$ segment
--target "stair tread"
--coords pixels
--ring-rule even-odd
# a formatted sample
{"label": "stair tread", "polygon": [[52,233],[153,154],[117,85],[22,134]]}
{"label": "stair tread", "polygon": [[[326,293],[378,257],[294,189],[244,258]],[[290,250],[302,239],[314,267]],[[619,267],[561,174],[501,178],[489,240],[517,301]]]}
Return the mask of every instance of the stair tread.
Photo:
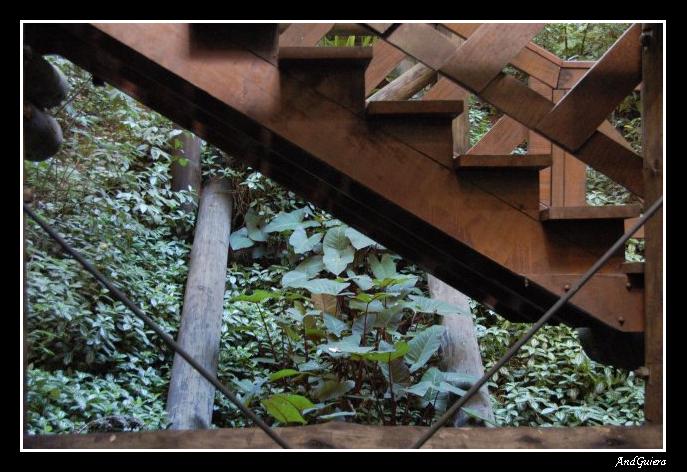
{"label": "stair tread", "polygon": [[635,261],[631,262],[626,262],[622,264],[621,269],[623,273],[630,274],[643,274],[645,270],[645,263],[642,261]]}
{"label": "stair tread", "polygon": [[279,59],[280,63],[309,61],[318,62],[330,62],[349,63],[366,65],[371,61],[373,54],[371,47],[311,47],[289,46],[289,47],[279,47]]}
{"label": "stair tread", "polygon": [[540,220],[578,220],[601,219],[626,219],[638,216],[641,212],[641,206],[636,203],[631,205],[584,206],[574,207],[551,207],[540,211]]}
{"label": "stair tread", "polygon": [[454,160],[454,169],[485,169],[514,168],[540,170],[552,166],[552,157],[550,154],[512,155],[487,155],[465,154],[456,156]]}
{"label": "stair tread", "polygon": [[435,100],[431,101],[411,100],[380,100],[378,101],[371,101],[367,103],[366,111],[369,116],[424,116],[454,118],[462,113],[464,108],[462,100]]}

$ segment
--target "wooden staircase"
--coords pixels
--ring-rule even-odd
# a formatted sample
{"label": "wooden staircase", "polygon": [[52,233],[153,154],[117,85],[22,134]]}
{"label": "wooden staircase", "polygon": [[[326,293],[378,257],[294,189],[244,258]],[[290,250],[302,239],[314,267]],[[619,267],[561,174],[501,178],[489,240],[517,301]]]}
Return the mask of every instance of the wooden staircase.
{"label": "wooden staircase", "polygon": [[[202,24],[104,24],[25,25],[25,40],[41,52],[60,54],[329,211],[470,296],[515,321],[533,321],[555,302],[623,232],[625,219],[638,216],[641,207],[558,207],[550,188],[541,183],[555,172],[556,154],[570,153],[626,185],[630,190],[641,193],[641,168],[634,177],[638,156],[597,128],[592,117],[581,132],[561,134],[570,126],[563,109],[586,105],[574,87],[558,106],[538,92],[533,73],[529,87],[500,72],[509,63],[543,71],[538,77],[558,83],[562,65],[529,44],[535,28],[497,31],[511,39],[506,48],[495,52],[496,62],[469,75],[457,65],[474,60],[474,43],[459,55],[455,51],[456,42],[427,25],[373,26],[387,36],[370,48],[334,48],[294,46],[300,38],[319,39],[323,34],[302,29],[289,35],[289,45],[277,50],[277,28],[235,31],[221,47],[213,46],[212,36],[237,27],[229,24],[201,34],[205,42],[194,41]],[[573,326],[593,328],[596,333],[641,333],[644,329],[642,285],[629,282],[623,254],[617,254],[575,297],[556,320]],[[364,101],[407,53],[443,74],[421,100]],[[464,111],[464,87],[506,112],[479,144],[463,153],[455,152],[454,119]],[[467,38],[483,41],[496,31],[447,25]],[[529,154],[520,156],[508,154],[529,135]],[[522,95],[527,113],[514,105],[508,91]],[[578,84],[589,88],[588,75],[604,80],[594,67]],[[556,78],[549,79],[550,62],[556,63]],[[622,90],[636,86],[630,78],[622,83]],[[626,167],[618,171],[617,162],[627,157]],[[551,113],[551,125],[538,120]]]}

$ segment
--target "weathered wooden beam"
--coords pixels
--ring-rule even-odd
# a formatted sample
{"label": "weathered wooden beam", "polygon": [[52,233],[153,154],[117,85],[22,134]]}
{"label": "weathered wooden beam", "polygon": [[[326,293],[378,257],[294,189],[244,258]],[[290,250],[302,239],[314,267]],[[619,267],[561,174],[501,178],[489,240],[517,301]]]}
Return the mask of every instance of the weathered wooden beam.
{"label": "weathered wooden beam", "polygon": [[[106,24],[67,24],[43,26],[55,29],[53,45],[62,54],[204,138],[351,224],[497,312],[533,319],[541,315],[563,289],[549,282],[547,274],[582,274],[619,234],[616,227],[594,228],[593,235],[543,228],[538,219],[538,194],[523,200],[521,183],[516,179],[505,189],[496,182],[486,189],[490,177],[470,175],[457,179],[455,173],[343,105],[304,82],[292,72],[281,69],[248,49],[233,48],[223,52],[222,56],[188,55],[188,24]],[[621,274],[622,257],[603,268],[563,311],[559,319],[574,326],[592,324],[601,328],[615,327],[618,305],[628,319],[642,316],[631,309],[641,305],[641,292],[628,291],[618,282],[611,301],[601,311],[594,287],[604,274]]]}
{"label": "weathered wooden beam", "polygon": [[[663,383],[664,365],[663,350],[664,346],[663,273],[663,208],[645,225],[645,269],[644,280],[646,293],[645,298],[645,360],[649,373],[645,393],[645,418],[652,423],[663,424]],[[642,96],[642,138],[644,158],[645,201],[650,205],[663,194],[664,161],[663,136],[663,47],[664,35],[662,23],[647,23],[642,25],[642,75],[643,79]]]}
{"label": "weathered wooden beam", "polygon": [[[657,449],[663,446],[662,430],[660,426],[618,427],[599,426],[595,427],[558,428],[547,427],[543,428],[526,427],[510,428],[441,428],[423,447],[427,449]],[[96,434],[24,436],[24,447],[30,449],[90,449],[94,448],[113,449],[270,449],[279,447],[259,428],[237,428],[190,431],[167,431],[127,433],[100,433]],[[408,426],[369,426],[339,422],[330,422],[325,424],[283,428],[276,428],[277,433],[297,449],[407,449],[429,428]]]}
{"label": "weathered wooden beam", "polygon": [[429,84],[436,79],[437,73],[419,62],[368,98],[368,102],[388,100],[406,100],[410,98]]}
{"label": "weathered wooden beam", "polygon": [[[446,372],[454,372],[471,378],[478,379],[484,375],[484,370],[481,354],[471,313],[469,298],[452,287],[433,276],[428,275],[428,284],[430,295],[434,299],[449,303],[461,309],[468,316],[450,316],[442,317],[442,326],[446,329],[441,338],[441,369]],[[464,406],[474,411],[490,423],[494,424],[494,417],[488,388],[484,385]],[[461,409],[450,422],[451,426],[459,427],[474,424],[474,419]]]}
{"label": "weathered wooden beam", "polygon": [[[199,208],[193,244],[190,256],[189,269],[177,342],[204,367],[214,373],[217,369],[224,301],[231,218],[232,198],[229,181],[225,179],[210,180],[203,190]],[[212,414],[216,388],[196,371],[185,359],[175,354],[167,400],[167,409],[172,429],[179,430],[211,428]]]}

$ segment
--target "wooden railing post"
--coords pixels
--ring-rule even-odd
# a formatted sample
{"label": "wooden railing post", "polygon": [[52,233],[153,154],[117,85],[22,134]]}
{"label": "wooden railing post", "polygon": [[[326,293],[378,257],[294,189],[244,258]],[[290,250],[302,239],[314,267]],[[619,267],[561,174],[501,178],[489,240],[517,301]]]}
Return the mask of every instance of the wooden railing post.
{"label": "wooden railing post", "polygon": [[[645,347],[646,366],[649,372],[645,394],[645,417],[648,422],[663,423],[663,237],[663,209],[645,224]],[[645,202],[649,205],[662,195],[663,191],[663,28],[661,24],[647,23],[642,26],[642,130],[644,167]]]}

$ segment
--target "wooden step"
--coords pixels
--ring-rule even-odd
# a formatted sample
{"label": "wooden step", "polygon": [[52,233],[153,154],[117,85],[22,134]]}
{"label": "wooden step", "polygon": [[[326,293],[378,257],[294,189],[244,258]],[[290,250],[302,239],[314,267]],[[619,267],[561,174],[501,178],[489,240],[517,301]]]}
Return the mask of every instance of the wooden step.
{"label": "wooden step", "polygon": [[639,262],[626,262],[622,264],[621,268],[622,272],[623,272],[629,275],[632,274],[643,274],[645,269],[645,262],[641,261]]}
{"label": "wooden step", "polygon": [[291,46],[291,47],[279,47],[279,62],[280,66],[286,64],[297,62],[301,63],[306,62],[320,64],[340,64],[357,65],[366,67],[372,59],[373,53],[371,47],[307,47]]}
{"label": "wooden step", "polygon": [[430,117],[452,119],[463,113],[463,100],[440,100],[432,101],[410,100],[381,100],[368,102],[366,112],[368,116],[395,117]]}
{"label": "wooden step", "polygon": [[503,169],[541,170],[552,165],[552,156],[548,154],[538,155],[488,155],[464,154],[455,156],[454,163],[455,170],[470,170]]}
{"label": "wooden step", "polygon": [[463,111],[463,102],[458,100],[419,101],[415,100],[394,100],[388,101],[367,101],[366,116],[369,128],[387,133],[398,138],[424,154],[429,158],[450,169],[453,161],[453,140],[452,125],[453,119]]}
{"label": "wooden step", "polygon": [[279,48],[279,69],[300,81],[304,88],[311,88],[345,106],[356,113],[363,113],[365,104],[364,77],[366,68],[373,56],[371,47],[305,47],[295,46]]}
{"label": "wooden step", "polygon": [[641,212],[641,206],[637,204],[631,205],[586,206],[574,207],[552,207],[545,209],[540,212],[540,218],[542,221],[565,220],[593,220],[626,219],[638,216]]}

